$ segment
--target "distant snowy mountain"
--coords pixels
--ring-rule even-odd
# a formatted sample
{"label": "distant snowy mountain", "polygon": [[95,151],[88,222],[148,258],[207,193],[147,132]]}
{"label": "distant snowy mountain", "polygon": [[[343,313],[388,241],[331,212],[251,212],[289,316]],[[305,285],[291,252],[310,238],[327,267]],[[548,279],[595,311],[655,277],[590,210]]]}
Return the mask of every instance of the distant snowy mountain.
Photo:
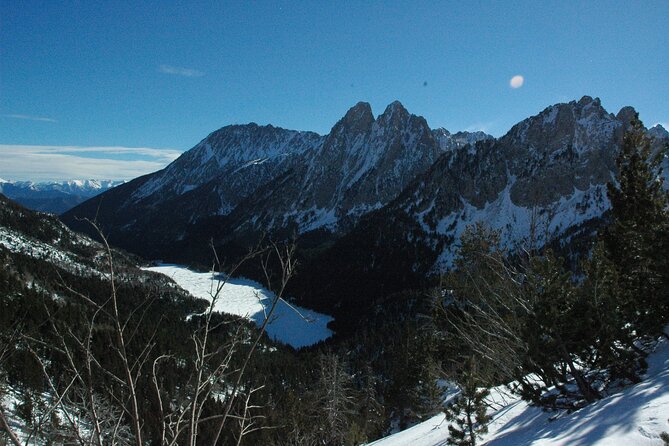
{"label": "distant snowy mountain", "polygon": [[0,179],[0,193],[18,202],[31,209],[39,211],[60,214],[88,199],[122,183],[124,181],[104,180],[72,180],[60,182],[38,182],[22,181],[12,182]]}

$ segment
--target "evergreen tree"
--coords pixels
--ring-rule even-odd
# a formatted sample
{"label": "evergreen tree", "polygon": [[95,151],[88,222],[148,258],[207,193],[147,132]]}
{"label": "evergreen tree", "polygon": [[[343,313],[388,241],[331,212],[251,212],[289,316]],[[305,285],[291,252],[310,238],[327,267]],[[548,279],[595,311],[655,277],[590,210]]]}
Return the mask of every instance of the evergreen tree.
{"label": "evergreen tree", "polygon": [[[465,347],[467,356],[476,355],[481,370],[494,370],[495,376],[486,377],[487,381],[499,380],[510,381],[523,374],[521,368],[528,347],[522,336],[522,330],[528,307],[523,301],[522,286],[519,272],[508,263],[506,251],[501,247],[500,234],[481,224],[472,227],[468,227],[460,239],[462,244],[454,269],[443,280],[444,295],[441,299],[441,313],[445,320],[445,331],[451,335],[446,337]],[[493,365],[488,368],[484,362]]]}
{"label": "evergreen tree", "polygon": [[450,422],[449,427],[449,437],[447,441],[449,445],[458,446],[475,446],[477,439],[488,431],[487,426],[490,418],[487,414],[485,400],[489,394],[489,389],[480,387],[481,383],[477,377],[475,364],[474,360],[468,360],[460,381],[461,392],[454,402],[450,403],[445,410],[446,419]]}
{"label": "evergreen tree", "polygon": [[660,164],[668,149],[653,154],[650,141],[641,122],[635,116],[625,134],[622,147],[616,163],[618,170],[617,181],[608,184],[608,194],[612,207],[612,222],[603,234],[602,238],[608,259],[612,262],[618,277],[621,309],[634,335],[641,337],[654,337],[663,332],[663,326],[667,322],[669,313],[669,230],[668,195],[663,189]]}
{"label": "evergreen tree", "polygon": [[[591,402],[601,397],[584,371],[590,369],[590,364],[584,362],[592,346],[592,336],[587,325],[582,323],[587,314],[583,307],[577,288],[571,279],[571,273],[565,270],[562,260],[556,257],[548,250],[544,255],[531,257],[524,275],[524,290],[529,311],[525,321],[523,336],[528,345],[528,353],[525,366],[525,372],[540,376],[545,385],[555,385],[567,392],[564,386],[573,377],[578,389],[577,395],[568,395],[567,407],[571,407],[572,399],[584,399]],[[525,386],[532,385],[528,382],[523,382]]]}
{"label": "evergreen tree", "polygon": [[602,243],[597,243],[590,258],[583,265],[584,279],[579,289],[580,299],[580,325],[587,328],[587,334],[592,344],[590,351],[581,353],[592,369],[606,371],[608,382],[623,380],[634,383],[640,380],[639,374],[646,369],[645,352],[634,345],[635,337],[627,327],[626,316],[622,311],[621,293],[619,291],[619,281],[616,269],[606,255],[606,251]]}

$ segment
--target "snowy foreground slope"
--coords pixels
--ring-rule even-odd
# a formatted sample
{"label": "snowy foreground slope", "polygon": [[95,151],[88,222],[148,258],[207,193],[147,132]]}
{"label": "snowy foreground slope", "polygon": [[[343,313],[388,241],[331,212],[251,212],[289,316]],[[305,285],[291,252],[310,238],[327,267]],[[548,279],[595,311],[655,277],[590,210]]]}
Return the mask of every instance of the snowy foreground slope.
{"label": "snowy foreground slope", "polygon": [[[669,432],[669,342],[663,341],[649,358],[649,368],[643,382],[601,400],[576,412],[563,415],[552,421],[556,416],[556,412],[545,412],[518,400],[512,401],[495,411],[487,434],[479,444],[492,446],[663,446],[663,441],[658,437],[662,431]],[[416,426],[370,444],[377,446],[433,446],[445,444],[448,434],[448,424],[442,415],[438,415]],[[498,405],[503,391],[491,392],[497,399],[494,405]]]}
{"label": "snowy foreground slope", "polygon": [[[333,317],[295,306],[291,306],[281,300],[266,329],[268,336],[274,340],[298,348],[311,345],[330,337],[333,333],[326,327]],[[271,302],[273,294],[256,282],[246,279],[240,279],[232,278],[223,287],[215,305],[215,311],[246,317],[254,321],[259,325],[265,320],[265,310],[269,311],[268,306]],[[219,282],[219,275],[210,273],[202,273],[193,271],[183,266],[168,264],[144,269],[164,274],[173,279],[181,287],[196,297],[211,301]]]}

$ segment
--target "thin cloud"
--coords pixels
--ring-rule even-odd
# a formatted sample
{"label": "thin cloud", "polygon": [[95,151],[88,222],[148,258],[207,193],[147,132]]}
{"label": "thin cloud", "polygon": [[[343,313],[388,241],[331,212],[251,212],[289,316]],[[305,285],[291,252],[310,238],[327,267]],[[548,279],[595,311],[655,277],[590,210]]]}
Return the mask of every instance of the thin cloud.
{"label": "thin cloud", "polygon": [[202,77],[205,73],[201,71],[194,69],[182,67],[167,65],[164,64],[159,66],[159,71],[163,73],[181,76],[186,77]]}
{"label": "thin cloud", "polygon": [[162,169],[181,154],[179,150],[169,149],[114,147],[49,146],[12,145],[0,145],[0,156],[4,160],[0,167],[0,177],[9,180],[53,181],[75,179],[100,179],[127,180]]}
{"label": "thin cloud", "polygon": [[15,119],[27,120],[45,122],[57,122],[57,120],[49,117],[34,116],[30,115],[18,114],[4,114],[3,117]]}

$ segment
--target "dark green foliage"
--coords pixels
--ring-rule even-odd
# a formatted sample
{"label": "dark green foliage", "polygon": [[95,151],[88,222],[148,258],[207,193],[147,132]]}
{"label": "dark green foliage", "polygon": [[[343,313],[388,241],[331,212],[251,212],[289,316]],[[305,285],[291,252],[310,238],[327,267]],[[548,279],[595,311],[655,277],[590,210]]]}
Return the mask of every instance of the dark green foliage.
{"label": "dark green foliage", "polygon": [[628,328],[627,317],[623,309],[617,271],[606,256],[602,243],[596,244],[590,259],[585,262],[583,267],[584,279],[579,290],[581,297],[580,321],[587,330],[583,335],[592,340],[593,348],[588,352],[582,353],[592,368],[607,370],[607,375],[603,377],[605,385],[620,380],[635,383],[640,380],[639,375],[646,369],[645,352],[635,346],[636,338]]}
{"label": "dark green foliage", "polygon": [[449,437],[447,443],[454,446],[476,446],[478,437],[488,432],[487,425],[490,419],[487,413],[487,408],[485,401],[489,394],[489,390],[485,388],[477,377],[475,364],[474,360],[468,360],[462,373],[459,382],[461,393],[456,397],[454,402],[450,403],[445,410],[446,419],[450,422],[449,427]]}
{"label": "dark green foliage", "polygon": [[457,268],[444,279],[445,292],[442,306],[437,318],[448,342],[452,344],[450,357],[458,362],[454,353],[460,351],[461,357],[473,356],[479,365],[478,375],[490,384],[517,381],[516,390],[523,398],[545,407],[575,409],[602,397],[602,389],[621,382],[636,382],[644,366],[644,352],[634,347],[634,339],[624,329],[625,315],[620,311],[617,276],[597,249],[585,267],[583,280],[575,281],[572,273],[565,268],[565,262],[552,254],[550,250],[540,254],[530,251],[510,259],[500,247],[498,234],[479,226],[463,234],[461,255],[456,264]]}
{"label": "dark green foliage", "polygon": [[444,277],[442,285],[444,291],[438,303],[437,322],[448,342],[456,370],[469,357],[476,356],[480,375],[490,370],[490,376],[485,377],[488,382],[503,382],[513,380],[519,375],[528,347],[521,334],[526,316],[529,310],[523,292],[520,272],[507,261],[507,252],[501,247],[499,233],[480,225],[466,230],[462,237],[460,254],[455,263],[455,269]]}
{"label": "dark green foliage", "polygon": [[654,337],[661,333],[665,324],[669,319],[669,230],[668,195],[663,189],[660,163],[667,152],[666,148],[658,153],[651,153],[651,141],[646,137],[642,123],[635,117],[625,135],[624,142],[617,160],[618,175],[617,182],[608,184],[608,195],[612,205],[612,221],[602,236],[605,255],[617,276],[620,308],[635,335],[641,337]]}

